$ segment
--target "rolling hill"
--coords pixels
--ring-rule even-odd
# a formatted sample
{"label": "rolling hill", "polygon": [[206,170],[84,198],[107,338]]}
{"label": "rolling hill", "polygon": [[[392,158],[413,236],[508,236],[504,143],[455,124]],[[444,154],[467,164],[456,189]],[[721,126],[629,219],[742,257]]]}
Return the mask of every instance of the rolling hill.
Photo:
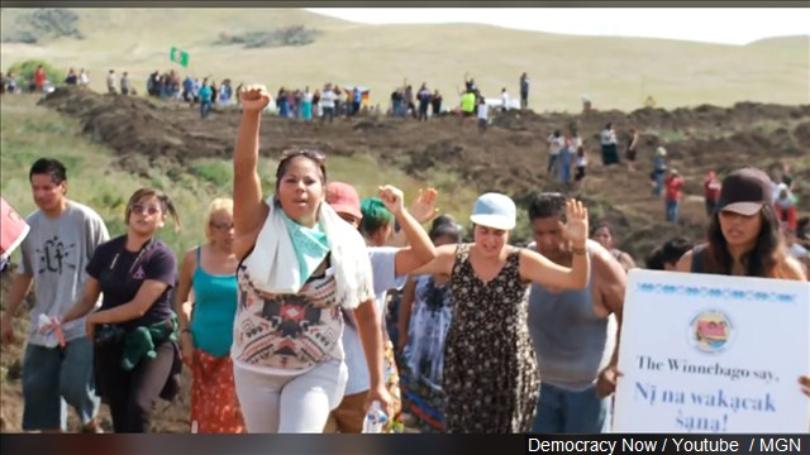
{"label": "rolling hill", "polygon": [[[103,77],[110,68],[128,72],[141,93],[148,73],[175,67],[182,74],[264,83],[274,91],[281,87],[319,86],[328,81],[343,84],[360,84],[372,88],[372,101],[386,108],[389,91],[405,80],[417,86],[423,81],[443,92],[447,103],[454,103],[465,72],[473,76],[485,95],[495,98],[503,86],[516,96],[519,75],[526,70],[532,79],[531,106],[538,111],[579,111],[581,94],[588,94],[596,108],[630,110],[640,107],[645,96],[652,95],[661,107],[695,106],[706,103],[727,107],[739,101],[791,104],[810,104],[810,35],[761,40],[746,46],[737,46],[639,38],[569,36],[467,24],[425,25],[364,25],[334,19],[299,9],[202,8],[174,9],[71,9],[78,16],[77,27],[84,38],[55,38],[31,44],[3,42],[0,49],[3,70],[21,59],[41,58],[64,68],[72,66],[90,69],[92,88],[103,90]],[[314,43],[308,45],[246,49],[239,45],[214,45],[221,32],[231,35],[272,30],[297,25],[320,31]],[[2,26],[5,31],[18,29],[20,18],[33,10],[2,9]],[[190,68],[184,69],[167,61],[170,46],[179,46],[191,54]]]}

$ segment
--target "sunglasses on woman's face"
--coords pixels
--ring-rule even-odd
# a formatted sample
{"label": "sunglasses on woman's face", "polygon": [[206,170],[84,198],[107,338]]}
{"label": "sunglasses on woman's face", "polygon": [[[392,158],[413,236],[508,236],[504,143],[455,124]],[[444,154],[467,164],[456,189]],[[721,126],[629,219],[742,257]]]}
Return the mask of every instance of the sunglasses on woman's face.
{"label": "sunglasses on woman's face", "polygon": [[234,223],[220,223],[210,222],[209,224],[212,228],[225,231],[234,228]]}
{"label": "sunglasses on woman's face", "polygon": [[150,215],[154,215],[161,212],[161,208],[154,206],[145,206],[141,204],[134,204],[131,208],[131,212],[139,215],[145,212]]}

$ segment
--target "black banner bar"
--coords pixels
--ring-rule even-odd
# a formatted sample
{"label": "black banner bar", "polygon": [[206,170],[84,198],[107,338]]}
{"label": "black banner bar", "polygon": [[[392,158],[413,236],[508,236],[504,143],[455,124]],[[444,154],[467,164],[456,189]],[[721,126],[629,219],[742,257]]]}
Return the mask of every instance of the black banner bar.
{"label": "black banner bar", "polygon": [[118,455],[192,454],[197,455],[219,454],[236,455],[246,454],[267,455],[327,454],[336,455],[384,454],[388,455],[409,454],[425,455],[472,454],[502,455],[517,454],[663,454],[805,454],[810,453],[810,434],[613,434],[591,435],[443,435],[433,434],[369,435],[192,435],[158,434],[136,435],[63,435],[41,434],[3,434],[0,438],[0,451],[3,455],[28,454],[89,455],[95,454]]}

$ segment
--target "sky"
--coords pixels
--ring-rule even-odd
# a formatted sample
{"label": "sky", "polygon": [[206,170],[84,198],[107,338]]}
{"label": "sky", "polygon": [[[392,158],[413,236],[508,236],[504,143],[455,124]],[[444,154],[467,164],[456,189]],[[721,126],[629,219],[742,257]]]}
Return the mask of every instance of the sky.
{"label": "sky", "polygon": [[576,35],[600,35],[659,38],[739,45],[744,45],[759,39],[792,35],[810,35],[810,8],[306,8],[310,11],[351,21],[369,24],[436,23],[480,23],[518,29]]}

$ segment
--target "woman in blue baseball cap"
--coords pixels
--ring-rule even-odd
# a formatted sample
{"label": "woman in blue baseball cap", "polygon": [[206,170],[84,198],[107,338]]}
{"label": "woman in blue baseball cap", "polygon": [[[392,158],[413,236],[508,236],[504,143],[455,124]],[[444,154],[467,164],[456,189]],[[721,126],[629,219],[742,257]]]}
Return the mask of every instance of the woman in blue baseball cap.
{"label": "woman in blue baseball cap", "polygon": [[453,318],[447,335],[442,386],[447,397],[445,415],[447,430],[452,433],[526,433],[531,428],[538,398],[539,384],[536,361],[527,326],[527,288],[533,282],[559,289],[583,289],[588,281],[589,260],[585,246],[588,234],[587,210],[580,201],[570,200],[566,203],[567,222],[563,233],[572,243],[574,256],[571,268],[559,266],[538,253],[508,245],[509,236],[516,223],[516,206],[508,196],[498,193],[485,193],[476,200],[470,219],[474,225],[474,242],[470,244],[450,244],[437,248],[437,258],[413,273],[448,275],[454,306]]}

